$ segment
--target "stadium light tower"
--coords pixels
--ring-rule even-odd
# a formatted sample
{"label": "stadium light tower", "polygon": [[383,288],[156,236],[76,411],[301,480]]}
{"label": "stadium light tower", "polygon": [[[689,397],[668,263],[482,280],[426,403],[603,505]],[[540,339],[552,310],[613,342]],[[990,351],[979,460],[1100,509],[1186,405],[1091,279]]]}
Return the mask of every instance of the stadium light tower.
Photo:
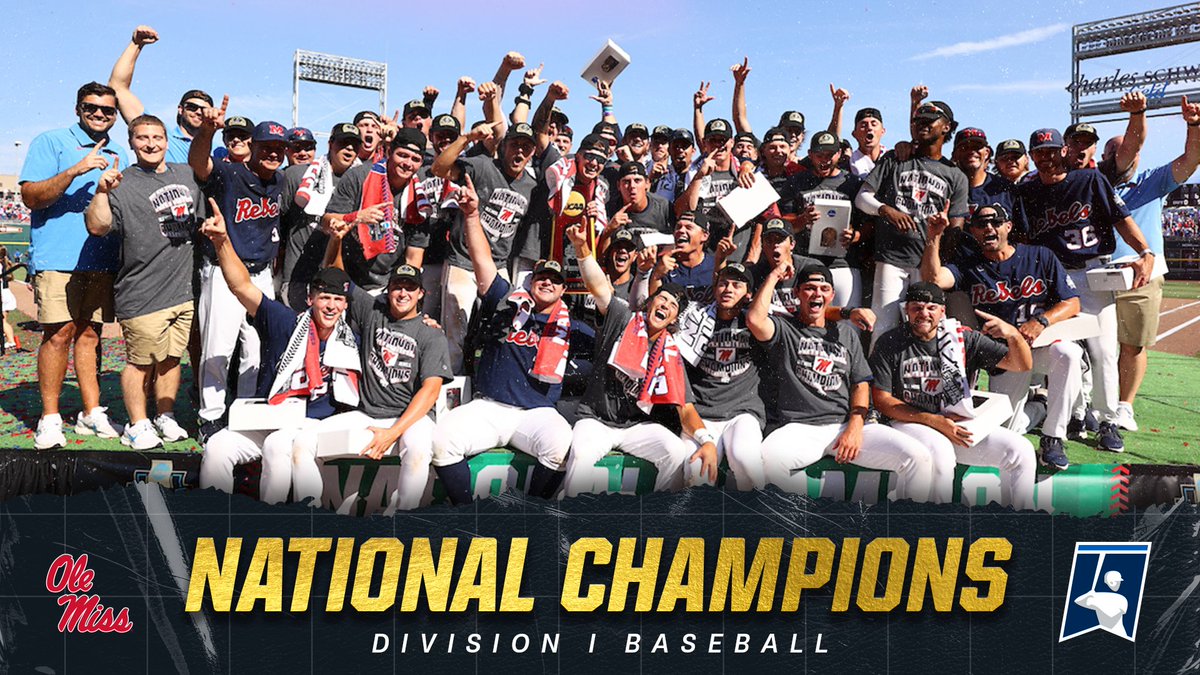
{"label": "stadium light tower", "polygon": [[379,113],[385,114],[387,95],[387,63],[378,62],[304,50],[296,50],[294,56],[293,109],[292,126],[299,126],[299,82],[306,81],[361,89],[376,90],[379,94]]}

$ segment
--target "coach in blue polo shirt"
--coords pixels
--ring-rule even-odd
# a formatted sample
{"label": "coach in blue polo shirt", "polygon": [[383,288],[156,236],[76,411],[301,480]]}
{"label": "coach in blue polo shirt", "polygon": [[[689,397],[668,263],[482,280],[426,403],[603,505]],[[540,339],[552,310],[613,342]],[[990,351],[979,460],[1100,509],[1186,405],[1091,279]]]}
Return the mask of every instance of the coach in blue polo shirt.
{"label": "coach in blue polo shirt", "polygon": [[129,166],[125,149],[111,142],[108,133],[117,119],[116,96],[112,88],[92,81],[78,89],[76,109],[79,124],[41,134],[31,142],[19,179],[22,201],[32,210],[30,255],[38,301],[38,320],[44,331],[39,353],[39,385],[43,410],[35,438],[35,448],[47,449],[66,444],[59,412],[59,400],[72,344],[83,409],[76,423],[76,433],[112,438],[119,436],[100,406],[96,356],[101,323],[113,320],[113,281],[119,262],[118,242],[89,235],[82,216],[94,194],[101,173],[112,165]]}

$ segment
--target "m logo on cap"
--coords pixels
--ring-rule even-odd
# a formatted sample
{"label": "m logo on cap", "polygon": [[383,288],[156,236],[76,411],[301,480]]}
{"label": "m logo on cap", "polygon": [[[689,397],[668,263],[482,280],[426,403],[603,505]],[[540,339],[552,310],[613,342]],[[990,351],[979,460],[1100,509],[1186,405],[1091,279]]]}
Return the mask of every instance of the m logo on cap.
{"label": "m logo on cap", "polygon": [[285,132],[285,130],[281,125],[272,124],[268,126],[269,133],[274,134],[283,135]]}
{"label": "m logo on cap", "polygon": [[1053,133],[1046,131],[1048,132],[1041,132],[1037,134],[1037,138],[1038,142],[1048,142],[1053,140]]}

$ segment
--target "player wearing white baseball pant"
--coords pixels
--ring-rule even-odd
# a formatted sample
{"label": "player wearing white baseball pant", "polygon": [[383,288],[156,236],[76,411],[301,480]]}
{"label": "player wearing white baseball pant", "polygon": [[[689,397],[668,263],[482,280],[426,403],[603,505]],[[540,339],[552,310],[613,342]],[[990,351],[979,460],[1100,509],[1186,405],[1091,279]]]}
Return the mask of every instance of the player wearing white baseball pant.
{"label": "player wearing white baseball pant", "polygon": [[199,478],[201,488],[213,487],[227,493],[233,492],[233,472],[235,466],[261,459],[260,496],[261,501],[272,504],[285,501],[293,485],[292,459],[294,439],[311,432],[319,420],[305,419],[303,424],[299,427],[269,431],[233,431],[225,428],[208,439],[203,452]]}
{"label": "player wearing white baseball pant", "polygon": [[683,466],[689,456],[688,447],[683,441],[664,426],[654,423],[643,423],[627,428],[609,427],[597,419],[584,418],[577,421],[573,429],[571,446],[567,459],[564,496],[572,497],[590,491],[590,477],[579,474],[585,474],[611,450],[618,450],[650,462],[655,465],[657,472],[655,491],[677,491],[683,487]]}
{"label": "player wearing white baseball pant", "polygon": [[1023,410],[1034,374],[1045,375],[1047,380],[1047,416],[1041,428],[1043,436],[1064,439],[1075,401],[1079,398],[1083,384],[1081,371],[1082,367],[1083,350],[1077,343],[1061,341],[1046,346],[1033,349],[1033,368],[1029,371],[1019,372],[1005,371],[989,376],[989,391],[1007,394],[1015,412],[1008,422],[1007,428],[1020,434],[1029,433],[1029,419]]}
{"label": "player wearing white baseball pant", "polygon": [[[853,461],[854,465],[872,469],[892,471],[898,476],[895,488],[888,496],[892,499],[911,499],[918,502],[926,501],[930,493],[933,477],[933,460],[930,452],[911,438],[883,424],[868,424],[863,427],[861,449]],[[827,455],[835,456],[834,442],[845,428],[845,424],[812,425],[799,423],[790,423],[770,433],[762,443],[762,454],[767,482],[778,486],[785,491],[794,494],[807,494],[807,476],[802,470]]]}
{"label": "player wearing white baseball pant", "polygon": [[861,306],[862,290],[861,271],[850,267],[836,267],[830,269],[833,280],[834,293],[833,306],[857,308]]}
{"label": "player wearing white baseball pant", "polygon": [[[718,421],[703,419],[705,428],[716,437],[717,463],[727,456],[734,474],[737,489],[744,491],[764,488],[765,480],[761,451],[762,431],[758,420],[750,413],[742,413],[729,420]],[[702,462],[697,459],[686,463],[684,481],[686,487],[714,484],[702,472]],[[687,457],[691,457],[701,446],[693,437],[684,435],[680,437],[687,446]]]}
{"label": "player wearing white baseball pant", "polygon": [[882,262],[876,262],[871,309],[877,318],[872,333],[871,343],[872,349],[879,336],[901,324],[901,302],[910,283],[921,280],[919,268],[904,268]]}
{"label": "player wearing white baseball pant", "polygon": [[1036,472],[1036,454],[1032,444],[1022,436],[1003,427],[995,429],[971,447],[956,446],[945,436],[931,427],[917,423],[895,423],[892,428],[916,440],[930,451],[933,457],[933,487],[930,500],[936,503],[949,503],[952,498],[956,464],[999,468],[1001,485],[1001,503],[1019,510],[1033,508],[1033,495]]}
{"label": "player wearing white baseball pant", "polygon": [[[200,294],[197,309],[201,343],[200,394],[200,409],[198,414],[202,421],[218,420],[224,415],[229,365],[240,335],[241,347],[237,385],[237,398],[252,398],[256,392],[260,355],[260,338],[249,321],[245,309],[229,289],[220,268],[205,262],[200,269]],[[251,281],[266,297],[274,299],[275,295],[270,267],[251,275]]]}
{"label": "player wearing white baseball pant", "polygon": [[441,415],[433,435],[433,466],[446,466],[496,447],[510,446],[537,459],[540,464],[556,472],[563,469],[572,438],[571,426],[554,407],[526,409],[481,398],[477,398]]}
{"label": "player wearing white baseball pant", "polygon": [[[1079,293],[1081,313],[1096,314],[1099,321],[1100,335],[1085,340],[1092,368],[1091,406],[1097,411],[1101,422],[1115,420],[1119,396],[1119,377],[1118,364],[1119,346],[1117,336],[1117,321],[1115,295],[1112,291],[1092,291],[1088,286],[1086,275],[1087,269],[1067,270]],[[1101,257],[1088,262],[1088,269],[1101,266],[1108,257]]]}
{"label": "player wearing white baseball pant", "polygon": [[[298,436],[293,449],[293,475],[296,502],[321,497],[323,486],[318,460],[322,460],[360,457],[360,450],[323,447],[317,442],[320,434],[333,431],[360,430],[372,427],[383,429],[390,428],[398,418],[373,418],[360,410],[338,414],[323,420],[308,433]],[[391,497],[391,506],[401,510],[410,510],[418,506],[428,484],[434,422],[427,416],[423,416],[402,434],[399,441],[391,447],[385,455],[398,455],[401,459],[399,485]]]}

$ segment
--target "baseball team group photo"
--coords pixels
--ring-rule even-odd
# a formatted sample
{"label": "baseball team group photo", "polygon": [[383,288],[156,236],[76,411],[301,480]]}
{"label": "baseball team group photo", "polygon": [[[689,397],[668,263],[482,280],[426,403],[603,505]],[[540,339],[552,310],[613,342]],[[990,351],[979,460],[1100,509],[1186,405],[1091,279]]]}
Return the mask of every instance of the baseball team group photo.
{"label": "baseball team group photo", "polygon": [[[413,53],[381,63],[296,50],[292,101],[247,104],[202,57],[147,85],[140,74],[161,57],[200,48],[190,37],[139,25],[92,33],[91,78],[54,84],[18,157],[12,182],[0,181],[0,286],[4,299],[4,344],[0,355],[0,495],[78,491],[139,480],[361,513],[408,511],[439,502],[460,506],[515,490],[535,499],[567,500],[598,493],[771,490],[872,503],[891,499],[1107,515],[1128,505],[1129,471],[1197,472],[1200,305],[1200,192],[1190,185],[1200,164],[1200,94],[1117,82],[1103,115],[1013,102],[1002,124],[977,120],[976,90],[922,82],[920,58],[887,95],[860,93],[849,69],[826,87],[796,91],[790,66],[771,48],[748,45],[719,72],[643,59],[618,35],[583,63],[554,63],[529,35],[513,37],[520,51],[449,50],[436,56],[464,74],[435,81]],[[631,91],[648,69],[698,82],[691,94],[652,105]],[[315,84],[325,85],[320,116],[298,102]]]}

